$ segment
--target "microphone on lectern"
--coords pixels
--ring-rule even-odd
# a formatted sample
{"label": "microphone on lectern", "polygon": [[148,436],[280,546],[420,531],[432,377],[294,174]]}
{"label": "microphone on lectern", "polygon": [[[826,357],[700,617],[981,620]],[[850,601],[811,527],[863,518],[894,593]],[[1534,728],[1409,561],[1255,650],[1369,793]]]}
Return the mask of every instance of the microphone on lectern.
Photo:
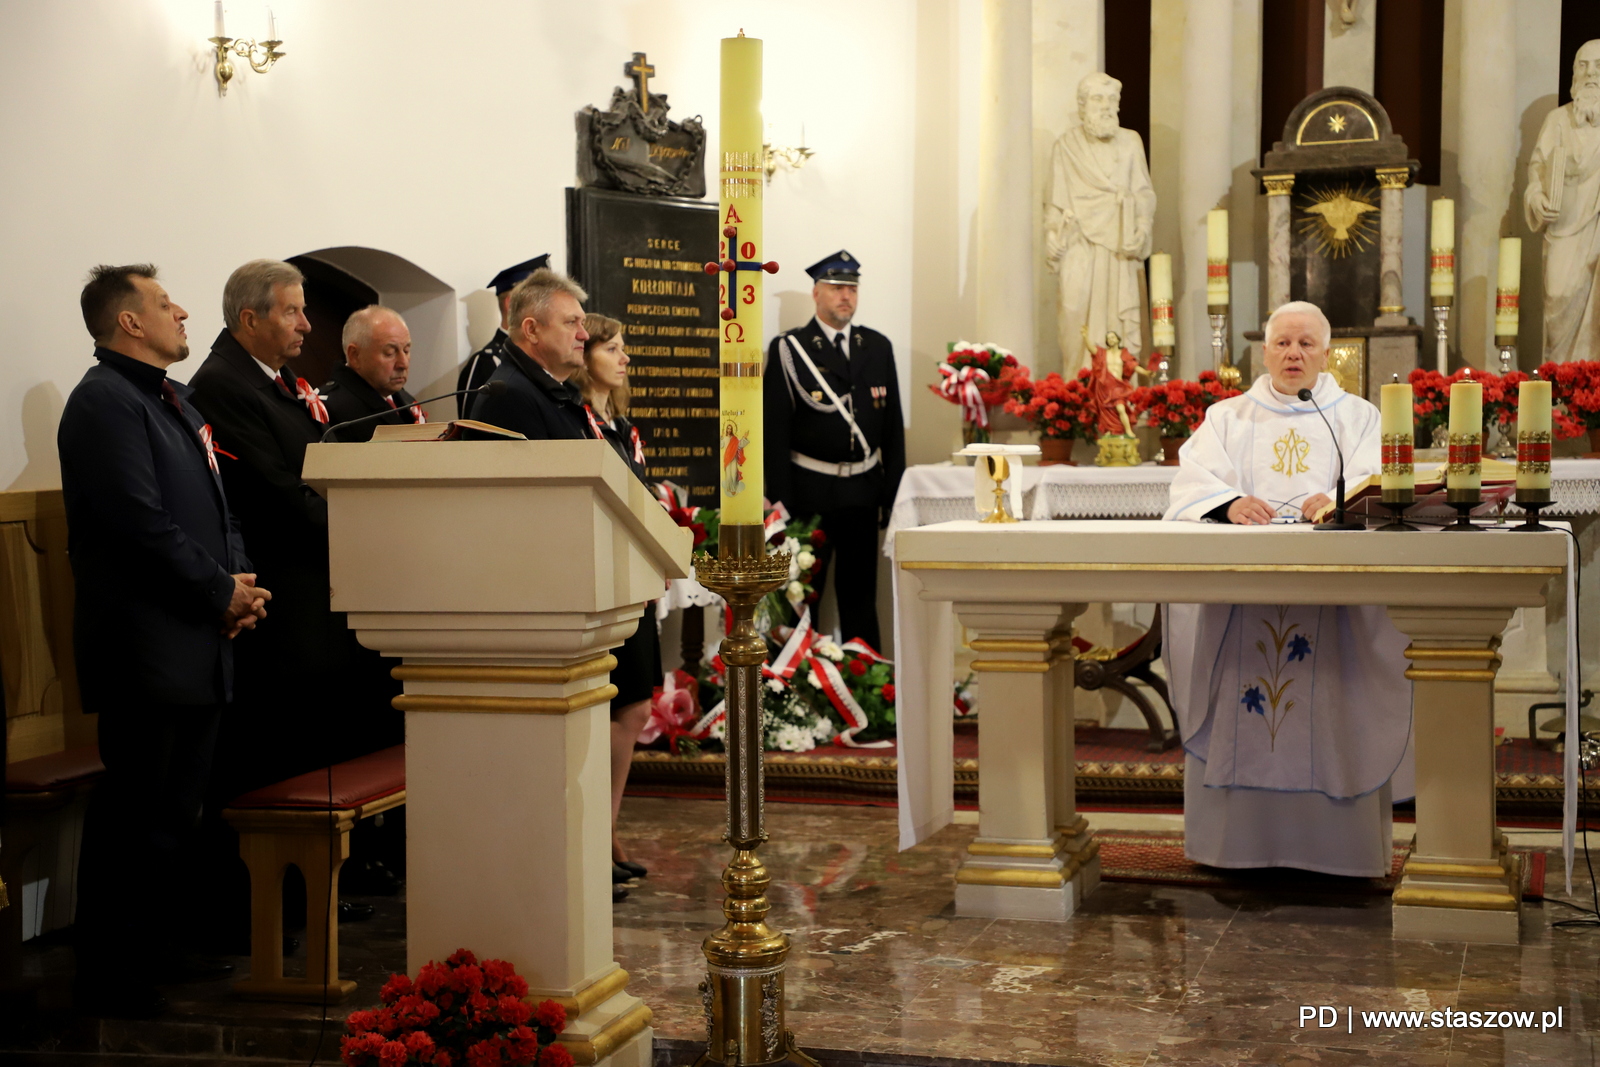
{"label": "microphone on lectern", "polygon": [[[500,395],[508,388],[503,380],[492,380],[479,387],[460,390],[417,401],[406,407],[416,407],[439,400],[466,394],[492,396]],[[328,442],[337,431],[353,426],[382,419],[398,409],[389,409],[330,426],[320,438],[320,442]]]}
{"label": "microphone on lectern", "polygon": [[1333,430],[1323,411],[1313,398],[1313,391],[1309,388],[1301,388],[1296,397],[1303,402],[1311,402],[1328,429],[1334,445],[1339,466],[1336,482],[1335,512],[1331,522],[1317,523],[1313,528],[1319,530],[1365,530],[1365,525],[1358,522],[1348,522],[1345,515],[1346,489],[1343,458],[1337,435]]}

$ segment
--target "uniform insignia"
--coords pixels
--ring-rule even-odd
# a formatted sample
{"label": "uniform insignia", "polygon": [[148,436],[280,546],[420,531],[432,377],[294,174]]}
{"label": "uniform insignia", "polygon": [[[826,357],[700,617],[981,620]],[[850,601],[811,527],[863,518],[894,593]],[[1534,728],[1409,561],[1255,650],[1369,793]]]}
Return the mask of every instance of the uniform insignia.
{"label": "uniform insignia", "polygon": [[822,342],[820,338],[813,337],[813,347],[820,349],[822,348]]}
{"label": "uniform insignia", "polygon": [[810,392],[813,400],[820,402],[824,396],[820,390],[814,390]]}

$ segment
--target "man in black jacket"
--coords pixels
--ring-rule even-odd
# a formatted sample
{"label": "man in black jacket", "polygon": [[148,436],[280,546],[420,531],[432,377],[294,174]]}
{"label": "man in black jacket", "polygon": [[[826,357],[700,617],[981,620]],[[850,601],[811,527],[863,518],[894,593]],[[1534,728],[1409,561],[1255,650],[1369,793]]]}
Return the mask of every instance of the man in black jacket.
{"label": "man in black jacket", "polygon": [[843,638],[861,638],[881,649],[876,605],[880,527],[885,526],[905,467],[904,427],[892,344],[882,333],[854,324],[861,263],[843,249],[806,269],[814,281],[815,316],[804,326],[776,337],[771,344],[764,374],[765,470],[768,497],[782,502],[797,520],[819,515],[828,542],[821,556],[825,568],[818,589],[832,569]]}
{"label": "man in black jacket", "polygon": [[344,327],[341,340],[347,362],[335,368],[322,390],[331,425],[382,413],[382,417],[339,432],[336,436],[339,441],[370,441],[377,424],[414,424],[427,422],[421,407],[415,406],[415,398],[403,388],[408,378],[411,339],[407,325],[397,310],[372,304],[351,314]]}
{"label": "man in black jacket", "polygon": [[503,381],[508,388],[498,395],[481,394],[473,404],[474,419],[523,433],[529,439],[603,439],[601,429],[585,407],[581,393],[568,379],[575,371],[584,366],[585,314],[581,303],[588,295],[567,277],[543,268],[517,285],[510,297],[510,335],[502,347],[502,361],[489,379]]}
{"label": "man in black jacket", "polygon": [[232,272],[223,293],[224,328],[191,381],[195,403],[213,426],[224,482],[240,520],[245,543],[263,580],[276,594],[273,618],[239,660],[243,707],[224,724],[214,802],[224,804],[244,791],[403,742],[403,717],[387,703],[395,690],[376,653],[360,646],[342,614],[331,611],[326,501],[301,479],[305,448],[319,440],[331,421],[322,396],[287,368],[288,360],[299,354],[310,325],[304,313],[303,275],[291,263],[256,259]]}
{"label": "man in black jacket", "polygon": [[193,880],[188,870],[223,707],[233,701],[233,638],[265,616],[266,589],[257,586],[218,471],[210,430],[191,401],[190,387],[166,378],[166,368],[188,356],[183,310],[169,299],[150,265],[94,268],[80,298],[97,361],[74,390],[63,411],[57,439],[76,591],[75,642],[84,709],[98,715],[99,745],[106,773],[94,792],[86,822],[77,918],[79,1007],[132,1015],[156,1014],[164,1005],[150,978],[192,978],[193,960],[182,959],[184,902],[178,891]]}
{"label": "man in black jacket", "polygon": [[[468,358],[458,373],[457,391],[479,388],[485,384],[504,359],[502,347],[508,336],[510,294],[517,284],[538,270],[548,267],[550,256],[545,253],[501,271],[492,279],[488,287],[494,289],[500,313],[500,324],[491,340]],[[461,418],[474,418],[473,407],[476,397],[470,395],[457,398]]]}

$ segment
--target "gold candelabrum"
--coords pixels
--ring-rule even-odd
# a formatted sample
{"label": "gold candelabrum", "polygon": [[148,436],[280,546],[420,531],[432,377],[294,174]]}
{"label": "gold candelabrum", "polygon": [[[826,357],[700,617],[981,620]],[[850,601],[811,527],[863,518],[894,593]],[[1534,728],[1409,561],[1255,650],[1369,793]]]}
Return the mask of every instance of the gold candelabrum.
{"label": "gold candelabrum", "polygon": [[1441,375],[1448,374],[1448,356],[1449,320],[1453,302],[1453,298],[1449,296],[1433,296],[1432,312],[1435,322],[1436,356],[1436,369]]}
{"label": "gold candelabrum", "polygon": [[803,144],[798,147],[775,146],[769,143],[763,143],[763,168],[766,180],[769,184],[779,169],[795,171],[802,169],[805,163],[815,152]]}
{"label": "gold candelabrum", "polygon": [[1232,388],[1240,387],[1242,376],[1240,371],[1233,363],[1229,350],[1228,340],[1229,308],[1226,304],[1208,306],[1208,314],[1211,327],[1214,364],[1219,381],[1225,386]]}
{"label": "gold candelabrum", "polygon": [[277,50],[282,40],[266,40],[259,43],[252,39],[234,39],[223,36],[208,38],[215,48],[215,75],[220,96],[226,95],[228,85],[234,74],[234,68],[229,57],[230,52],[246,60],[253,71],[265,75],[286,53]]}
{"label": "gold candelabrum", "polygon": [[723,873],[725,925],[702,942],[709,972],[699,987],[707,1026],[707,1049],[695,1065],[720,1064],[729,1067],[752,1067],[783,1062],[818,1067],[815,1060],[799,1050],[785,1023],[784,969],[791,944],[787,935],[767,926],[769,875],[756,852],[768,836],[764,829],[764,778],[761,694],[767,647],[753,620],[759,600],[788,581],[790,562],[788,553],[766,554],[766,530],[759,524],[723,525],[716,559],[703,554],[695,559],[695,576],[704,586],[723,597],[732,609],[732,625],[719,650],[726,669],[726,751],[727,841],[735,853]]}

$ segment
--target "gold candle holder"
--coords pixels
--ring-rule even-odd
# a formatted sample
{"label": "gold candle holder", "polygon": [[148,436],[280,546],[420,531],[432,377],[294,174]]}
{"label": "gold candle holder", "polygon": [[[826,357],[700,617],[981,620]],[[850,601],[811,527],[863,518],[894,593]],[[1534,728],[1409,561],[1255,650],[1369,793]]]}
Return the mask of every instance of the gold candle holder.
{"label": "gold candle holder", "polygon": [[761,695],[767,647],[753,620],[759,599],[787,582],[790,562],[788,553],[766,554],[766,532],[759,523],[721,526],[717,558],[702,554],[695,559],[695,575],[702,585],[722,596],[732,609],[732,626],[719,647],[726,670],[726,751],[727,840],[735,854],[723,873],[725,925],[702,942],[709,972],[699,987],[707,1030],[707,1049],[695,1063],[745,1067],[788,1062],[807,1067],[819,1067],[813,1059],[799,1050],[785,1023],[784,973],[790,945],[788,936],[767,926],[769,876],[756,851],[768,837],[764,829],[764,776]]}

